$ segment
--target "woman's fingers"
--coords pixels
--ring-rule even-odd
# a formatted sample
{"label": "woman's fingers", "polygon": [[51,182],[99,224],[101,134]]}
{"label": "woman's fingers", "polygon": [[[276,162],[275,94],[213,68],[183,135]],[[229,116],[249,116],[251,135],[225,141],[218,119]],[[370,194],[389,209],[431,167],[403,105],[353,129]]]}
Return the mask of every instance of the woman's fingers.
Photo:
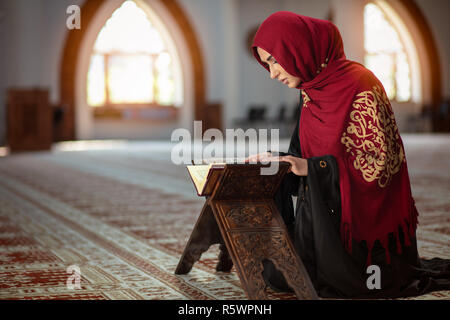
{"label": "woman's fingers", "polygon": [[257,154],[258,155],[253,155],[246,158],[246,162],[257,162],[259,155]]}
{"label": "woman's fingers", "polygon": [[262,162],[271,162],[282,161],[279,156],[266,156],[268,157],[264,157],[259,160]]}
{"label": "woman's fingers", "polygon": [[298,163],[296,163],[296,158],[292,156],[288,155],[289,156],[272,156],[271,153],[266,152],[247,157],[245,160],[246,163],[255,163],[259,162],[263,163],[276,162],[276,161],[281,162],[281,161],[288,162],[290,165],[288,172],[293,172],[297,175],[299,171],[298,168]]}
{"label": "woman's fingers", "polygon": [[272,155],[268,152],[264,152],[259,154],[253,155],[250,156],[245,159],[245,162],[256,162],[263,161],[263,159],[266,159]]}
{"label": "woman's fingers", "polygon": [[280,158],[279,156],[279,161],[283,161],[288,162],[292,165],[293,164],[293,160],[291,156],[281,156]]}

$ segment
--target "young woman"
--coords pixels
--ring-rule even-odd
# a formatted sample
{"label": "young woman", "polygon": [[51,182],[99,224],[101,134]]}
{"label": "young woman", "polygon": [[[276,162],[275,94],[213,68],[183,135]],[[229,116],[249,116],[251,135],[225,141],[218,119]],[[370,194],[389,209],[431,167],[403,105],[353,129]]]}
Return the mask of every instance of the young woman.
{"label": "young woman", "polygon": [[[288,12],[277,12],[268,17],[258,29],[253,44],[254,56],[260,64],[270,72],[270,77],[302,92],[302,105],[297,127],[293,134],[288,153],[275,158],[292,164],[291,171],[281,186],[275,200],[319,296],[353,298],[400,297],[418,295],[434,290],[450,290],[450,260],[435,259],[423,260],[418,257],[415,232],[418,221],[418,214],[411,191],[404,148],[388,98],[380,81],[362,65],[346,59],[339,31],[332,23]],[[271,262],[266,261],[264,275],[267,284],[276,290],[291,291],[284,279]],[[291,195],[299,196],[294,216]]]}

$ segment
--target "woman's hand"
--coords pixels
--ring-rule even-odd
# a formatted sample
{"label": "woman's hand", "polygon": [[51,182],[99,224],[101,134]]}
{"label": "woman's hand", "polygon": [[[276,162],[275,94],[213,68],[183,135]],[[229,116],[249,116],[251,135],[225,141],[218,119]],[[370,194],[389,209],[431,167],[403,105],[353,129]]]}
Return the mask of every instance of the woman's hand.
{"label": "woman's hand", "polygon": [[265,160],[272,157],[272,154],[269,152],[263,152],[265,153],[261,153],[250,156],[245,159],[245,162],[248,163],[255,163],[263,161],[267,161]]}
{"label": "woman's hand", "polygon": [[288,162],[291,164],[290,170],[289,171],[294,173],[295,175],[302,176],[307,176],[308,174],[308,166],[307,159],[295,157],[290,155],[286,156],[284,156],[278,157],[279,161],[283,161]]}
{"label": "woman's hand", "polygon": [[308,166],[307,159],[296,157],[289,155],[286,156],[272,157],[270,157],[262,158],[262,161],[267,161],[265,162],[274,161],[283,161],[288,162],[292,165],[291,166],[288,172],[291,172],[299,176],[307,176],[308,174]]}
{"label": "woman's hand", "polygon": [[264,162],[266,163],[272,161],[282,161],[289,162],[291,165],[289,172],[293,172],[295,175],[302,176],[308,176],[308,167],[307,160],[303,158],[295,157],[290,155],[284,156],[272,156],[271,152],[266,152],[250,156],[246,158],[246,162]]}

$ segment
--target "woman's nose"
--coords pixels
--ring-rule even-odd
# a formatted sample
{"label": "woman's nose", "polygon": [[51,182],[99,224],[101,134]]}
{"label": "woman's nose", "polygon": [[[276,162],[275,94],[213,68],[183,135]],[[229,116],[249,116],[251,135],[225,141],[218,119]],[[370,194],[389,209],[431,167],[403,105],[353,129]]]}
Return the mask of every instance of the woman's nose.
{"label": "woman's nose", "polygon": [[270,78],[273,79],[274,79],[278,76],[279,72],[272,67],[271,69],[270,67]]}

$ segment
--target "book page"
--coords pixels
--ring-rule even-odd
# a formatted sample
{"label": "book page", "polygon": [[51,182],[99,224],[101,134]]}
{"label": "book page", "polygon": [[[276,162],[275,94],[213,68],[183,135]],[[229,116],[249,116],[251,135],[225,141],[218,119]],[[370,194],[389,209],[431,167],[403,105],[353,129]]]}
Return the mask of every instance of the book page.
{"label": "book page", "polygon": [[204,186],[211,166],[209,165],[188,165],[187,168],[189,172],[196,187],[198,194],[201,194]]}

